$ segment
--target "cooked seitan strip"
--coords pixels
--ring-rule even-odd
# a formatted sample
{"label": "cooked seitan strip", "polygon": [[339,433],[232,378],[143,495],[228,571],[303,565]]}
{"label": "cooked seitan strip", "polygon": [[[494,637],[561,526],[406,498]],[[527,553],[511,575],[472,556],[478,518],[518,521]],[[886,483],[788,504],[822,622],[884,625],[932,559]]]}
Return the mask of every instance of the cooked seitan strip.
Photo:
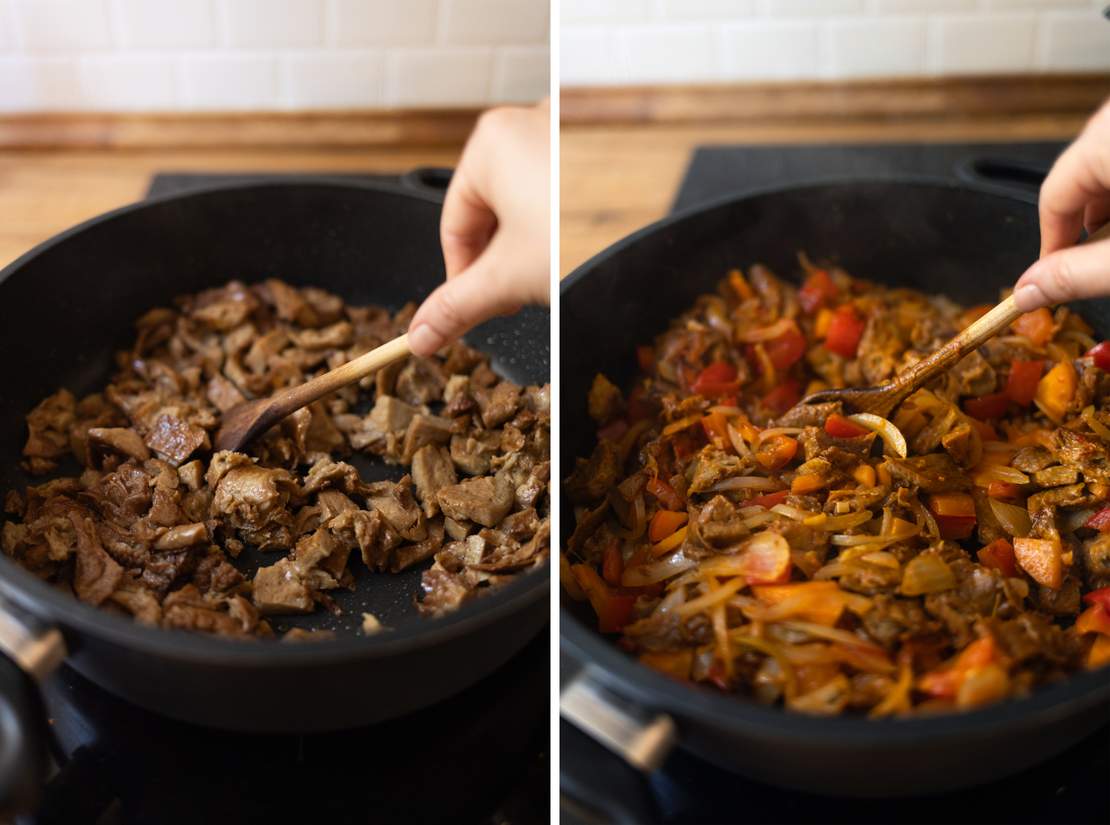
{"label": "cooked seitan strip", "polygon": [[513,505],[513,489],[507,481],[500,477],[490,476],[464,480],[460,483],[440,490],[437,495],[437,501],[445,516],[457,520],[471,521],[489,527],[494,527],[509,513]]}

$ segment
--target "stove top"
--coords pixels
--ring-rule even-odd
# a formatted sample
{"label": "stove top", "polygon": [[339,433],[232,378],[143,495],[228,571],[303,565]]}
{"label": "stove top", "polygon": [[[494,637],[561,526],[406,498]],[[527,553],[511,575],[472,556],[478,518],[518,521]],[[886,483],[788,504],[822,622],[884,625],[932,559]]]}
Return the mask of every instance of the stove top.
{"label": "stove top", "polygon": [[[682,749],[676,749],[661,768],[648,777],[650,795],[660,823],[883,823],[986,822],[1027,823],[1104,823],[1110,821],[1110,728],[1108,724],[1068,751],[1036,767],[993,783],[952,793],[895,800],[860,800],[818,796],[775,788],[729,773]],[[1040,178],[1065,145],[1058,143],[952,144],[728,146],[699,147],[692,156],[671,211],[677,211],[767,187],[855,177],[881,178],[907,175],[974,182],[980,185],[1036,192]],[[570,808],[562,813],[564,823],[592,822],[594,813]]]}
{"label": "stove top", "polygon": [[[203,728],[159,717],[111,695],[65,666],[43,690],[55,743],[57,771],[46,787],[42,808],[26,825],[120,825],[281,822],[371,823],[452,821],[504,825],[537,825],[549,819],[548,687],[549,683],[549,634],[543,632],[501,669],[468,690],[440,704],[402,718],[359,729],[316,735],[257,735]],[[317,697],[290,697],[290,702],[327,700],[326,685]]]}
{"label": "stove top", "polygon": [[[43,688],[51,726],[56,770],[44,792],[42,810],[19,825],[179,825],[299,821],[304,823],[453,822],[505,825],[536,825],[549,822],[549,633],[543,631],[499,670],[467,690],[439,704],[407,716],[368,727],[316,735],[258,735],[203,728],[164,718],[124,702],[65,666]],[[258,175],[169,174],[156,176],[147,195],[167,194],[225,182],[247,182],[274,177]],[[328,701],[327,685],[321,685],[319,696],[289,697],[289,703]],[[398,182],[397,176],[351,174],[331,177]]]}

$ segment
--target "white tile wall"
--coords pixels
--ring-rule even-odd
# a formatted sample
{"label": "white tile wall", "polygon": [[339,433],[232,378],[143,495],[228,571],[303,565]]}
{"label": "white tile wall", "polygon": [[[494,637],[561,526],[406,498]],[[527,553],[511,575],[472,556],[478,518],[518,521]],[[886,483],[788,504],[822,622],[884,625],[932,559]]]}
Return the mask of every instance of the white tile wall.
{"label": "white tile wall", "polygon": [[1110,21],[1102,15],[1110,0],[561,0],[560,65],[562,83],[566,86],[813,79],[1091,71],[1110,72]]}
{"label": "white tile wall", "polygon": [[129,111],[331,109],[437,106],[476,106],[537,100],[549,89],[549,0],[0,0],[0,112],[88,111]]}
{"label": "white tile wall", "polygon": [[999,13],[949,17],[938,20],[935,57],[938,66],[950,72],[969,74],[978,74],[994,72],[1016,72],[1034,64],[1034,44],[1037,21],[1032,14],[1003,14]]}
{"label": "white tile wall", "polygon": [[522,103],[534,100],[534,90],[547,82],[549,75],[550,51],[546,46],[510,47],[499,51],[495,58],[492,96],[499,100]]}
{"label": "white tile wall", "polygon": [[391,105],[420,107],[461,106],[476,104],[491,98],[491,79],[493,64],[493,51],[487,48],[435,48],[399,50],[388,57],[386,79],[386,102]]}

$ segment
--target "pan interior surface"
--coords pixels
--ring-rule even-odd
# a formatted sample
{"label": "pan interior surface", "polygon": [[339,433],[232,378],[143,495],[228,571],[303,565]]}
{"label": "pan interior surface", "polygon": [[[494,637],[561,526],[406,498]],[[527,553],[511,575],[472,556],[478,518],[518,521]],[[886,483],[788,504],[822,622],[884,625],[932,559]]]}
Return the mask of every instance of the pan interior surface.
{"label": "pan interior surface", "polygon": [[[637,374],[636,345],[650,342],[701,293],[710,292],[730,269],[762,263],[785,279],[798,281],[797,252],[806,252],[814,261],[838,264],[857,277],[945,296],[963,304],[994,303],[1039,254],[1039,231],[1035,201],[941,181],[907,180],[899,182],[854,180],[769,190],[680,213],[641,230],[588,261],[564,281],[561,294],[560,453],[564,477],[579,456],[589,456],[597,433],[585,407],[593,375],[602,372],[619,386],[628,387]],[[869,749],[889,746],[907,753],[927,740],[957,747],[964,735],[989,736],[1065,718],[1067,705],[1087,711],[1110,698],[1106,675],[1087,672],[1026,698],[971,713],[921,720],[877,722],[852,718],[816,719],[758,705],[714,691],[677,684],[641,666],[596,631],[596,620],[589,605],[562,598],[563,647],[618,693],[647,707],[675,713],[685,741],[710,743],[696,749],[708,758],[738,770],[740,741],[796,748],[797,772],[747,765],[760,779],[798,787],[814,787],[819,772],[800,765],[814,753],[802,753],[811,745],[822,750],[825,761],[840,748],[847,766],[858,768]],[[1101,338],[1110,337],[1110,301],[1098,300],[1075,305]],[[575,521],[572,509],[564,502],[561,511],[561,538],[565,542]],[[1052,736],[1042,736],[1044,748],[1051,748]]]}
{"label": "pan interior surface", "polygon": [[[135,319],[153,307],[171,305],[175,296],[218,286],[234,278],[250,284],[273,276],[297,286],[318,286],[339,295],[347,304],[378,304],[394,311],[429,294],[444,278],[438,235],[439,201],[386,185],[312,181],[224,187],[152,200],[99,217],[52,239],[0,272],[0,299],[5,323],[0,331],[0,345],[8,355],[7,391],[0,396],[0,449],[9,459],[0,466],[0,490],[19,489],[51,477],[29,477],[17,466],[26,432],[24,416],[43,398],[64,385],[79,396],[103,385],[113,372],[114,354],[133,340]],[[448,622],[420,617],[415,608],[422,567],[395,574],[371,574],[354,564],[356,589],[332,591],[342,612],[337,615],[321,609],[307,616],[275,617],[275,628],[329,629],[351,637],[359,631],[363,611],[375,614],[386,627],[419,631]],[[467,342],[491,355],[494,369],[515,383],[544,383],[549,380],[548,311],[527,309],[515,316],[486,323],[467,336]],[[91,616],[88,608],[60,594],[47,593],[7,559],[0,559],[0,577],[22,591],[27,584],[48,600],[55,617]],[[351,460],[366,480],[401,477],[403,469],[356,453]],[[476,600],[487,607],[545,587],[543,571],[534,580]],[[239,566],[249,577],[259,565],[273,564],[282,554],[246,550]],[[80,472],[76,462],[58,469],[60,474]],[[100,614],[94,622],[131,623]],[[188,645],[224,642],[197,636]]]}

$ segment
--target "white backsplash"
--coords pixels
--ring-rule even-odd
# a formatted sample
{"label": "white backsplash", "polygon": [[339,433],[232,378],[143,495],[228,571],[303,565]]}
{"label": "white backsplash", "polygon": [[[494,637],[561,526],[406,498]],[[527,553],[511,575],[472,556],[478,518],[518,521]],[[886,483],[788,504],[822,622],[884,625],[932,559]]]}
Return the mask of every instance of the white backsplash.
{"label": "white backsplash", "polygon": [[504,102],[529,102],[544,96],[549,88],[549,4],[547,0],[0,0],[0,112],[92,111],[252,111],[482,106]]}
{"label": "white backsplash", "polygon": [[563,86],[764,81],[1102,71],[1110,70],[1110,21],[1102,15],[1110,0],[561,0],[561,79]]}

